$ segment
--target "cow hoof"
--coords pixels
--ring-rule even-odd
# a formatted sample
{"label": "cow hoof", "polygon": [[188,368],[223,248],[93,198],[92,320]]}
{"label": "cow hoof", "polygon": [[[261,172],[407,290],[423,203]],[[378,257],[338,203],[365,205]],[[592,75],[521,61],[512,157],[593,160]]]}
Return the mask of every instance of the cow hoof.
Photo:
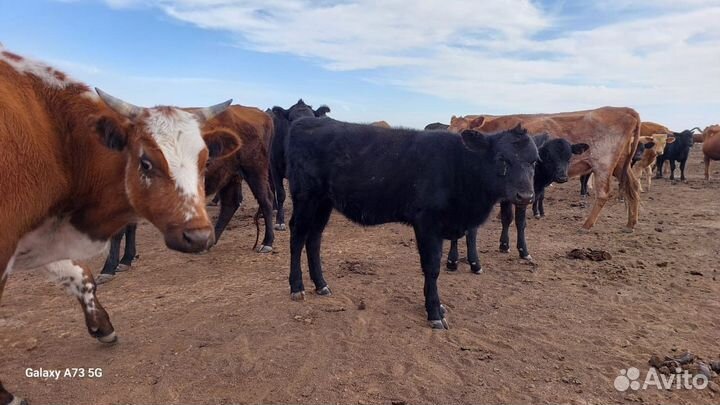
{"label": "cow hoof", "polygon": [[117,343],[118,339],[117,335],[114,331],[109,334],[105,336],[99,337],[96,339],[100,342],[108,345]]}
{"label": "cow hoof", "polygon": [[499,247],[499,251],[502,253],[509,253],[509,246],[506,246],[502,245]]}
{"label": "cow hoof", "polygon": [[292,301],[304,301],[305,297],[305,292],[303,291],[299,291],[301,292],[295,292],[291,293],[291,297],[290,295]]}
{"label": "cow hoof", "polygon": [[626,226],[621,229],[621,231],[624,233],[634,233],[634,229]]}
{"label": "cow hoof", "polygon": [[471,272],[475,274],[479,274],[483,273],[483,269],[480,263],[472,263],[470,264],[471,270]]}
{"label": "cow hoof", "polygon": [[452,261],[448,260],[446,264],[446,269],[449,271],[455,271],[459,268],[458,267],[457,261]]}
{"label": "cow hoof", "polygon": [[533,261],[532,255],[528,254],[524,256],[521,253],[520,258],[523,260],[529,261]]}
{"label": "cow hoof", "polygon": [[443,330],[447,330],[449,329],[449,325],[446,319],[442,318],[441,320],[431,320],[430,319],[429,324],[432,329]]}
{"label": "cow hoof", "polygon": [[124,272],[130,270],[131,266],[132,265],[122,264],[118,264],[118,265],[115,271],[118,272]]}
{"label": "cow hoof", "polygon": [[441,317],[444,318],[446,313],[448,312],[447,308],[442,304],[440,304],[440,309]]}
{"label": "cow hoof", "polygon": [[318,295],[324,296],[328,296],[332,295],[332,293],[328,286],[325,286],[323,287],[315,290]]}
{"label": "cow hoof", "polygon": [[255,251],[258,253],[268,253],[272,252],[272,246],[262,245]]}
{"label": "cow hoof", "polygon": [[28,402],[25,400],[16,396],[14,396],[13,399],[8,405],[28,405]]}
{"label": "cow hoof", "polygon": [[286,225],[284,224],[275,224],[274,227],[275,230],[280,231],[285,231],[286,229]]}
{"label": "cow hoof", "polygon": [[541,219],[541,215],[537,214],[535,214],[534,217],[536,219]]}

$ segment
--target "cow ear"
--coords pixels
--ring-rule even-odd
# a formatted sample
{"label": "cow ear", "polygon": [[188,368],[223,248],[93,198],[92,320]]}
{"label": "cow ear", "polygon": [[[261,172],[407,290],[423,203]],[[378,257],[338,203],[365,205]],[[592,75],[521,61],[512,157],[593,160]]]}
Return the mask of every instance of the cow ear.
{"label": "cow ear", "polygon": [[242,143],[241,139],[235,134],[226,129],[217,129],[215,130],[204,134],[203,138],[208,148],[210,158],[221,158],[229,155],[237,151],[241,147]]}
{"label": "cow ear", "polygon": [[583,153],[589,149],[589,145],[585,143],[577,143],[571,145],[571,152],[574,154],[578,155]]}
{"label": "cow ear", "polygon": [[124,150],[127,145],[127,137],[126,130],[113,118],[106,116],[101,116],[96,122],[95,127],[102,143],[107,147],[113,150],[120,151]]}
{"label": "cow ear", "polygon": [[484,116],[480,116],[470,121],[469,126],[469,128],[481,128],[485,121],[485,117]]}
{"label": "cow ear", "polygon": [[272,112],[279,117],[282,117],[286,119],[288,118],[288,112],[284,109],[283,108],[278,106],[274,106],[272,109]]}
{"label": "cow ear", "polygon": [[650,149],[654,147],[655,146],[655,142],[653,141],[651,141],[644,144],[645,149]]}
{"label": "cow ear", "polygon": [[324,117],[326,114],[331,112],[330,108],[328,106],[322,105],[314,112],[315,117]]}
{"label": "cow ear", "polygon": [[462,140],[466,147],[471,150],[476,151],[483,151],[489,149],[490,143],[486,135],[474,130],[464,130],[461,134]]}
{"label": "cow ear", "polygon": [[670,144],[675,142],[676,138],[674,137],[668,137],[666,141],[667,144]]}

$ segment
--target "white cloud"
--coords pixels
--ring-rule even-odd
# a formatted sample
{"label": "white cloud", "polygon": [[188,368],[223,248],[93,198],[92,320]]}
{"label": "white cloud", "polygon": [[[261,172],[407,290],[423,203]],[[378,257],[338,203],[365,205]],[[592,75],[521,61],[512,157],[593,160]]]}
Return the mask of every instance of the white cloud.
{"label": "white cloud", "polygon": [[[451,100],[464,102],[482,112],[504,113],[570,110],[606,105],[625,105],[637,108],[642,112],[667,111],[671,106],[717,105],[720,88],[720,32],[716,28],[720,15],[720,1],[714,0],[605,0],[594,3],[596,9],[615,12],[617,21],[590,29],[578,28],[558,32],[557,10],[550,11],[529,0],[486,1],[482,2],[417,0],[413,2],[401,0],[158,0],[147,2],[132,0],[105,0],[113,7],[140,5],[154,7],[177,19],[203,28],[224,31],[236,35],[239,46],[264,52],[285,53],[318,60],[323,67],[333,70],[361,70],[372,80]],[[662,122],[681,126],[682,117],[657,117]],[[625,17],[622,12],[627,9],[649,11]],[[374,73],[382,67],[382,76]]]}

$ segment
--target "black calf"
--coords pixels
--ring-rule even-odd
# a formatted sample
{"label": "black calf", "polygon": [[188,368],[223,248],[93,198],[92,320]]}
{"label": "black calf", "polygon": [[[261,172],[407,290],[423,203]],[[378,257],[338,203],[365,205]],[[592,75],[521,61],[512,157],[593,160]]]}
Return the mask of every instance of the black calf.
{"label": "black calf", "polygon": [[685,130],[679,133],[673,132],[673,136],[675,137],[675,141],[666,145],[663,154],[657,156],[656,161],[657,172],[656,177],[658,179],[663,177],[662,172],[663,166],[665,161],[669,161],[670,167],[670,180],[674,180],[675,164],[676,160],[680,163],[681,181],[685,181],[685,168],[689,153],[694,143],[693,136],[693,130],[703,131],[696,127],[689,130]]}
{"label": "black calf", "polygon": [[475,131],[465,131],[460,135],[442,131],[417,131],[405,129],[389,129],[322,119],[307,118],[298,121],[291,127],[287,155],[289,182],[294,209],[290,223],[291,239],[290,287],[292,299],[304,299],[304,289],[301,271],[301,253],[305,246],[310,275],[318,295],[327,295],[331,292],[323,276],[320,257],[321,237],[333,208],[354,222],[367,226],[393,222],[400,222],[413,226],[425,281],[424,291],[427,316],[432,328],[448,328],[437,287],[443,239],[459,238],[466,229],[476,227],[486,220],[494,204],[501,200],[527,204],[533,199],[532,180],[535,162],[539,159],[536,146],[521,127],[494,135],[485,135]]}
{"label": "black calf", "polygon": [[298,102],[287,110],[277,106],[273,107],[270,114],[273,118],[274,128],[274,135],[272,140],[270,157],[271,175],[271,179],[275,194],[275,208],[277,211],[276,217],[275,230],[286,230],[285,220],[284,203],[286,196],[283,179],[287,178],[286,161],[286,150],[287,140],[291,123],[301,118],[308,117],[323,117],[330,112],[330,108],[324,105],[315,110],[301,99]]}
{"label": "black calf", "polygon": [[[533,185],[535,197],[533,201],[533,212],[536,219],[544,216],[544,196],[545,188],[554,182],[563,183],[568,181],[568,167],[572,154],[583,154],[589,147],[586,143],[571,144],[565,139],[550,139],[547,134],[534,136],[533,140],[538,148],[540,160],[535,170]],[[525,235],[527,205],[515,205],[515,211],[514,215],[517,232],[517,246],[519,254],[522,259],[531,260],[532,258],[528,251]],[[513,220],[513,203],[506,201],[500,202],[501,212],[502,231],[500,241],[500,252],[509,252],[509,227]],[[483,270],[478,257],[476,242],[478,229],[475,227],[468,230],[466,234],[468,261],[473,273],[480,274]],[[457,240],[451,240],[451,246],[448,254],[447,269],[452,272],[457,269],[458,255],[458,245]]]}

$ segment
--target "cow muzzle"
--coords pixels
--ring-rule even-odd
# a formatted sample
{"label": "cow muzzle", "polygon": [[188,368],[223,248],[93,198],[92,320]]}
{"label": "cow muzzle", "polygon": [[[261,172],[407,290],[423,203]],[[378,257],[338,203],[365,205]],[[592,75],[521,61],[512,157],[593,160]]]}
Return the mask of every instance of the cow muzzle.
{"label": "cow muzzle", "polygon": [[189,227],[179,227],[169,231],[165,235],[165,242],[168,248],[185,253],[195,253],[205,251],[214,245],[215,239],[214,230],[210,227],[193,228]]}
{"label": "cow muzzle", "polygon": [[514,204],[519,205],[527,205],[533,202],[534,194],[533,192],[527,193],[519,193],[521,192],[517,193],[513,201]]}

